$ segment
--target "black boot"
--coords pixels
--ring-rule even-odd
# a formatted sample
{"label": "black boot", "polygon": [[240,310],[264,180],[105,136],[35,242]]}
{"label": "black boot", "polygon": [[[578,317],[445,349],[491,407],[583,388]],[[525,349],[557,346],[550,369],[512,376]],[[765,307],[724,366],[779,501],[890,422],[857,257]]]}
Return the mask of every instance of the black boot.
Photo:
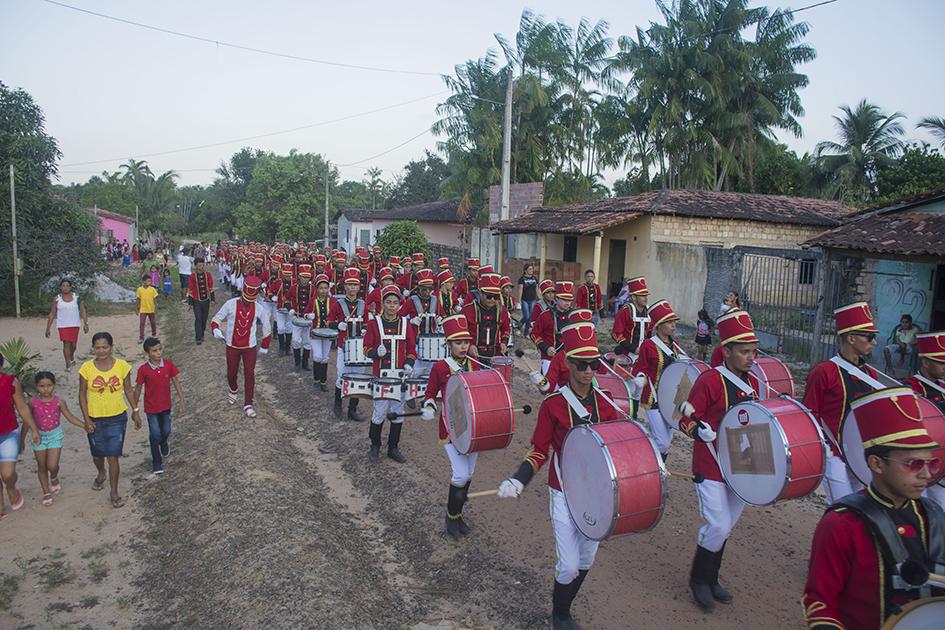
{"label": "black boot", "polygon": [[572,597],[572,584],[562,584],[556,580],[554,584],[552,602],[553,607],[552,614],[552,626],[553,630],[573,630],[580,627],[572,620],[570,613],[570,608]]}
{"label": "black boot", "polygon": [[313,372],[315,375],[315,379],[319,391],[324,392],[328,392],[327,381],[328,363],[313,363]]}
{"label": "black boot", "polygon": [[690,577],[690,587],[696,604],[705,612],[714,610],[715,603],[710,585],[713,577],[714,565],[714,553],[701,546],[697,546]]}
{"label": "black boot", "polygon": [[724,542],[722,548],[713,554],[713,567],[712,579],[710,583],[710,587],[713,598],[720,603],[728,604],[733,601],[733,597],[730,592],[719,584],[719,576],[720,568],[725,547]]}
{"label": "black boot", "polygon": [[294,362],[294,366],[296,371],[300,370],[301,364],[301,349],[293,349]]}
{"label": "black boot", "polygon": [[401,464],[406,463],[406,458],[400,451],[398,447],[403,425],[402,421],[401,423],[391,423],[389,431],[388,442],[388,457]]}
{"label": "black boot", "polygon": [[586,578],[589,570],[579,570],[579,574],[571,584],[572,588],[571,598],[572,602],[576,596]]}
{"label": "black boot", "polygon": [[[349,401],[347,418],[351,420],[358,422],[364,421],[365,417],[359,414],[357,411],[359,400],[358,398],[350,398]],[[380,429],[378,429],[378,434],[380,434]]]}
{"label": "black boot", "polygon": [[471,482],[468,480],[458,494],[459,496],[459,513],[458,524],[460,533],[464,536],[471,534],[471,527],[466,522],[462,516],[462,510],[467,499],[468,492]]}
{"label": "black boot", "polygon": [[311,350],[306,348],[302,350],[302,356],[301,367],[302,371],[308,371],[309,367],[309,361]]}
{"label": "black boot", "polygon": [[369,429],[369,435],[371,444],[368,456],[371,462],[376,463],[379,461],[379,455],[381,444],[381,438],[382,424],[376,424],[372,422]]}
{"label": "black boot", "polygon": [[461,514],[462,504],[460,495],[464,489],[450,484],[448,497],[446,521],[446,532],[455,540],[459,540],[461,533],[459,524],[461,521]]}
{"label": "black boot", "polygon": [[335,387],[334,408],[334,412],[337,417],[341,418],[342,414],[342,389]]}
{"label": "black boot", "polygon": [[285,351],[285,343],[283,334],[275,334],[278,341],[279,350],[278,352],[278,356],[284,355]]}
{"label": "black boot", "polygon": [[283,352],[284,356],[289,356],[291,352],[291,334],[287,333],[282,335],[284,342],[284,350]]}

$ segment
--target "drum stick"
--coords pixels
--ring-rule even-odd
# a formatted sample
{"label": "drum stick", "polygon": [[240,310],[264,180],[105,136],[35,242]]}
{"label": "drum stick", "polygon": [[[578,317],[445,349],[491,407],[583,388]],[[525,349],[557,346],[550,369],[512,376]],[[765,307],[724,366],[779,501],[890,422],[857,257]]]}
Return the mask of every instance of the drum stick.
{"label": "drum stick", "polygon": [[532,365],[528,359],[524,357],[524,352],[520,349],[514,351],[515,357],[522,359],[526,367],[529,372],[535,371]]}
{"label": "drum stick", "polygon": [[695,483],[701,483],[704,481],[704,477],[701,473],[691,474],[682,472],[674,471],[669,471],[669,475],[676,477],[687,479]]}
{"label": "drum stick", "polygon": [[493,489],[491,490],[478,491],[466,494],[467,498],[479,498],[489,496],[493,496],[498,493],[498,489]]}
{"label": "drum stick", "polygon": [[[416,417],[422,415],[422,411],[415,411],[417,412],[399,413],[391,412],[387,414],[387,420],[394,420],[398,418]],[[519,408],[514,408],[510,411],[514,413],[520,412],[526,415],[530,414],[532,410],[532,406],[527,404]]]}

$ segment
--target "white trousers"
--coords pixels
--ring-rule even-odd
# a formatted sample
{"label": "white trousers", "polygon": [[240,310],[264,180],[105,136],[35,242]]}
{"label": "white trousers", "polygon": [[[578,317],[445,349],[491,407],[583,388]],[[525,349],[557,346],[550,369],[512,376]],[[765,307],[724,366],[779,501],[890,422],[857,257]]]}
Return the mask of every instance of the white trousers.
{"label": "white trousers", "polygon": [[312,360],[317,363],[327,363],[329,360],[329,356],[332,344],[332,340],[318,337],[310,338],[309,342],[312,354]]}
{"label": "white trousers", "polygon": [[698,532],[697,545],[715,553],[721,549],[741,515],[746,504],[723,482],[706,480],[701,483],[695,485],[698,501],[700,515],[704,521]]}
{"label": "white trousers", "polygon": [[924,494],[928,498],[937,503],[945,511],[945,488],[938,484],[933,484],[928,487]]}
{"label": "white trousers", "polygon": [[303,328],[292,324],[291,329],[292,338],[291,339],[291,345],[294,350],[303,348],[308,345],[309,328],[307,327]]}
{"label": "white trousers", "polygon": [[841,498],[857,491],[864,487],[849,470],[843,459],[831,453],[826,458],[826,471],[822,481],[822,485],[828,504],[832,504]]}
{"label": "white trousers", "polygon": [[344,352],[343,345],[338,347],[336,354],[336,387],[341,390],[342,384],[342,376],[348,373],[369,374],[371,369],[369,366],[345,366],[345,354]]}
{"label": "white trousers", "polygon": [[475,470],[478,453],[474,452],[467,454],[460,454],[450,442],[443,446],[450,461],[452,474],[450,483],[454,486],[461,487],[471,480]]}
{"label": "white trousers", "polygon": [[[374,399],[374,407],[371,420],[372,424],[383,424],[387,418],[387,414],[392,412],[400,415],[403,411],[403,400],[399,401],[386,400],[382,399]],[[393,424],[398,424],[403,423],[404,419],[401,415],[395,419],[389,421]]]}
{"label": "white trousers", "polygon": [[665,454],[670,449],[674,429],[665,420],[659,410],[655,405],[653,408],[645,410],[650,429],[651,434],[656,445],[661,454]]}
{"label": "white trousers", "polygon": [[587,537],[578,530],[571,518],[564,494],[560,491],[549,487],[550,501],[549,508],[554,530],[557,560],[555,567],[555,580],[562,584],[569,584],[578,576],[579,570],[586,570],[590,569],[595,559],[599,543]]}
{"label": "white trousers", "polygon": [[279,335],[280,334],[290,334],[292,327],[291,323],[292,317],[287,313],[280,313],[274,304],[271,310],[273,311]]}

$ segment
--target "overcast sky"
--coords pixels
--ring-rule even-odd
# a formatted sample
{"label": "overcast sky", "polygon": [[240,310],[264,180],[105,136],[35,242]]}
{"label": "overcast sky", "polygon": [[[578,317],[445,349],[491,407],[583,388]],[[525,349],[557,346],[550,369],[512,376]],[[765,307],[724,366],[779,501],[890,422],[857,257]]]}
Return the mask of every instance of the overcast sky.
{"label": "overcast sky", "polygon": [[[46,113],[47,131],[57,139],[63,154],[60,169],[63,182],[82,181],[131,157],[148,160],[154,171],[177,170],[182,184],[209,184],[216,166],[245,144],[284,154],[293,148],[325,154],[332,163],[382,167],[388,180],[408,161],[435,147],[436,139],[428,133],[382,156],[362,162],[424,132],[435,120],[435,105],[447,96],[440,76],[366,71],[266,56],[159,33],[81,13],[39,0],[4,0],[0,5],[0,82],[29,91]],[[581,17],[607,20],[614,38],[660,17],[653,0],[532,1],[482,0],[475,2],[366,1],[328,2],[222,0],[141,2],[62,0],[68,4],[109,15],[224,42],[335,62],[425,73],[447,73],[457,64],[498,48],[493,33],[514,35],[523,7],[574,26]],[[898,109],[908,116],[907,138],[929,138],[913,128],[924,115],[945,115],[945,36],[945,0],[841,0],[797,14],[812,27],[807,41],[817,50],[817,59],[799,69],[810,77],[810,86],[802,91],[804,137],[782,139],[800,154],[811,150],[820,139],[834,138],[833,117],[841,104],[853,105],[865,97],[890,112]],[[292,129],[408,102],[415,102],[338,122],[264,138],[163,155],[146,155]],[[362,179],[363,167],[342,167],[343,179]],[[778,6],[798,8],[815,2],[803,0]]]}

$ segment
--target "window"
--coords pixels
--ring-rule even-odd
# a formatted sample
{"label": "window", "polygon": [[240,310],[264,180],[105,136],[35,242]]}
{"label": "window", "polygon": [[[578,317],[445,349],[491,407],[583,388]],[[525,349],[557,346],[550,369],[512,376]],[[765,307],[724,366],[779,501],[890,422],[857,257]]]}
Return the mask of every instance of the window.
{"label": "window", "polygon": [[564,236],[563,257],[564,262],[577,262],[577,254],[578,236]]}
{"label": "window", "polygon": [[798,283],[802,285],[812,285],[816,277],[816,265],[817,261],[814,259],[801,259],[798,263]]}
{"label": "window", "polygon": [[370,244],[370,229],[361,229],[359,239],[358,245],[364,246]]}

